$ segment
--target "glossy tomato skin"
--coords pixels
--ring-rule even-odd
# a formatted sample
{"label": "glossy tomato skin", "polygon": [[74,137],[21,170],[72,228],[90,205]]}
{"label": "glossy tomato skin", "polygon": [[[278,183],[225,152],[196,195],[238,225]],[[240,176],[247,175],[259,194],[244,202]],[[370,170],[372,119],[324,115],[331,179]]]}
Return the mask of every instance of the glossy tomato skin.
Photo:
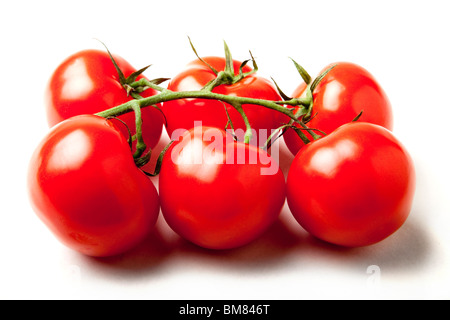
{"label": "glossy tomato skin", "polygon": [[285,179],[277,164],[261,149],[247,144],[234,142],[232,137],[221,130],[215,128],[197,127],[186,132],[173,144],[164,158],[160,174],[159,186],[162,212],[169,226],[183,238],[203,248],[220,250],[236,248],[248,244],[259,237],[276,221],[285,202]]}
{"label": "glossy tomato skin", "polygon": [[[324,78],[315,89],[313,93],[313,103],[312,119],[307,125],[311,128],[319,129],[327,134],[329,134],[342,125],[350,122],[358,116],[362,110],[363,112],[360,121],[372,123],[380,125],[392,131],[393,129],[393,117],[392,108],[389,99],[382,87],[368,71],[360,66],[353,63],[345,62],[340,62],[326,66],[320,74],[324,72],[332,66],[336,65]],[[305,145],[293,129],[288,129],[284,136],[286,145],[294,155]],[[292,96],[298,98],[305,94],[306,84],[304,83],[297,87]]]}
{"label": "glossy tomato skin", "polygon": [[379,242],[395,232],[406,220],[411,210],[415,187],[415,173],[412,159],[406,150],[390,131],[380,126],[362,122],[343,125],[331,134],[307,145],[301,149],[294,159],[287,178],[287,201],[293,215],[302,226],[315,237],[334,244],[350,247],[366,246]]}
{"label": "glossy tomato skin", "polygon": [[[223,102],[214,100],[198,99],[183,99],[165,102],[162,107],[167,119],[167,133],[172,137],[173,132],[178,129],[190,130],[194,126],[196,121],[201,121],[201,125],[224,129],[228,121]],[[273,84],[265,78],[253,74],[233,85],[222,85],[212,89],[214,93],[236,96],[278,101],[282,100]],[[187,65],[186,69],[174,77],[168,85],[168,89],[177,92],[182,91],[201,90],[207,83],[216,78],[214,72],[201,61],[197,60]],[[278,112],[261,106],[251,105],[242,105],[252,127],[256,132],[252,144],[264,145],[265,141],[261,135],[261,141],[255,141],[260,130],[265,130],[266,136],[270,136],[271,132],[290,120]],[[226,104],[227,109],[235,129],[240,129],[242,134],[245,129],[245,125],[240,114],[230,105]],[[223,71],[225,67],[225,59],[218,57],[205,57],[204,60],[218,71]],[[240,61],[234,61],[234,68],[235,74],[239,74]],[[250,67],[244,66],[243,73],[251,71]],[[243,134],[240,137],[242,141]]]}
{"label": "glossy tomato skin", "polygon": [[136,167],[127,141],[111,121],[92,115],[82,115],[70,118],[53,127],[34,152],[30,164],[28,174],[28,188],[32,206],[38,216],[63,244],[85,255],[102,257],[120,254],[134,247],[148,235],[156,222],[159,212],[159,200],[155,186],[144,173]]}
{"label": "glossy tomato skin", "polygon": [[[132,99],[121,85],[118,74],[107,52],[96,50],[84,50],[69,57],[57,67],[48,84],[45,97],[47,116],[49,126],[53,126],[58,123],[73,116],[84,114],[94,114],[125,103]],[[148,146],[153,147],[158,143],[162,132],[164,118],[161,112],[151,107],[142,109],[143,131],[144,140]],[[126,60],[119,56],[113,55],[115,61],[126,77],[137,71]],[[124,120],[134,135],[135,132],[135,117],[133,112],[120,116],[119,119]],[[141,94],[144,97],[155,95],[156,91],[150,89]],[[128,132],[125,126],[121,125],[117,127],[128,137]],[[144,78],[141,75],[138,79]]]}

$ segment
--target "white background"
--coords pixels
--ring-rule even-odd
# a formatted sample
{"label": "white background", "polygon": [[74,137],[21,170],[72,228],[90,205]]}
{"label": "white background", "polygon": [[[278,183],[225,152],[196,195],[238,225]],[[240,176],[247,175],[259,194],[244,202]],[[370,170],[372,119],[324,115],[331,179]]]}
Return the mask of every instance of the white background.
{"label": "white background", "polygon": [[[0,299],[318,299],[446,299],[450,298],[450,204],[448,140],[450,105],[448,97],[450,63],[448,1],[233,1],[77,1],[0,1],[0,105],[1,109],[0,272]],[[343,249],[327,245],[311,238],[293,221],[286,207],[279,222],[261,239],[242,249],[224,252],[211,252],[197,248],[174,235],[160,219],[156,230],[144,245],[125,255],[109,259],[95,259],[82,256],[62,246],[38,219],[30,208],[26,190],[26,173],[31,153],[47,131],[43,100],[45,85],[52,72],[63,59],[77,51],[88,48],[103,49],[94,37],[106,43],[111,51],[124,57],[136,67],[154,64],[145,74],[150,78],[174,76],[185,64],[195,58],[186,36],[191,37],[201,55],[223,55],[222,40],[226,40],[237,60],[247,59],[250,49],[258,60],[261,75],[274,77],[285,92],[291,93],[301,80],[288,57],[293,57],[315,76],[328,63],[345,60],[363,65],[376,77],[390,97],[394,110],[396,136],[405,144],[414,159],[417,172],[417,191],[410,218],[396,234],[379,244],[361,249]],[[281,166],[285,171],[293,157],[284,151]],[[371,274],[372,266],[380,273]]]}

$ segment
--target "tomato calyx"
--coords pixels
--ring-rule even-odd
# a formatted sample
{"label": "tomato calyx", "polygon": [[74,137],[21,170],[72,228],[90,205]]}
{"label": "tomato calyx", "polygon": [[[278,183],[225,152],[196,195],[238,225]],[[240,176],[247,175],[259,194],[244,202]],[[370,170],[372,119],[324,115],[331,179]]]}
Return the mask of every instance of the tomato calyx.
{"label": "tomato calyx", "polygon": [[[293,59],[290,58],[294,64],[298,72],[308,87],[305,91],[305,95],[299,98],[293,98],[284,93],[273,78],[272,79],[280,95],[283,99],[285,104],[294,107],[295,118],[292,118],[289,123],[282,126],[276,131],[281,130],[281,132],[275,139],[281,138],[288,129],[293,129],[305,144],[307,144],[311,142],[309,138],[303,133],[306,131],[310,134],[314,141],[326,136],[327,134],[318,128],[311,128],[307,126],[308,122],[317,115],[312,115],[313,107],[314,104],[313,93],[315,89],[323,79],[336,65],[333,65],[322,73],[317,78],[313,79],[305,69]],[[270,146],[273,141],[273,135],[267,141],[266,146]],[[362,113],[361,114],[352,121],[357,121]],[[297,125],[299,124],[303,125],[300,127]]]}
{"label": "tomato calyx", "polygon": [[[151,147],[148,152],[144,153],[146,146],[142,138],[142,128],[139,128],[138,132],[140,132],[139,137],[138,134],[133,136],[128,126],[124,121],[119,118],[115,116],[110,116],[105,119],[112,120],[110,119],[118,120],[121,124],[125,126],[128,132],[128,136],[127,141],[131,151],[132,150],[134,141],[137,140],[136,151],[133,155],[134,162],[138,168],[141,168],[148,164],[151,159],[152,153]],[[171,140],[165,148],[161,152],[157,160],[154,171],[153,173],[148,172],[141,169],[142,172],[148,176],[154,177],[158,175],[161,169],[162,161],[165,154],[174,141],[175,140]],[[137,117],[139,122],[139,115],[138,117]]]}
{"label": "tomato calyx", "polygon": [[129,127],[126,122],[117,117],[119,115],[111,115],[104,117],[109,120],[113,119],[119,121],[123,125],[124,125],[128,133],[127,141],[131,151],[133,148],[133,142],[136,141],[136,149],[133,154],[134,162],[139,168],[145,166],[150,160],[151,154],[151,150],[144,154],[144,153],[147,148],[147,146],[144,141],[142,135],[142,124],[141,109],[138,105],[134,105],[133,109],[135,113],[136,123],[136,134],[132,135]]}
{"label": "tomato calyx", "polygon": [[[305,90],[306,100],[307,106],[305,110],[305,114],[303,114],[303,121],[306,123],[310,122],[317,114],[313,115],[312,114],[314,103],[313,93],[314,91],[327,74],[337,66],[337,64],[332,65],[328,68],[316,78],[313,80],[307,71],[299,64],[295,60],[291,58],[297,70],[304,81],[307,85],[307,89]],[[361,117],[363,113],[362,109],[361,112],[352,120],[349,122],[357,122]],[[313,136],[314,140],[317,140],[318,137]],[[321,131],[324,135],[328,135],[326,133]]]}
{"label": "tomato calyx", "polygon": [[[303,132],[306,131],[316,140],[323,136],[314,133],[321,130],[307,128],[305,119],[300,119],[301,117],[305,118],[305,116],[310,118],[313,102],[312,92],[319,83],[332,68],[322,74],[311,83],[312,78],[309,75],[301,66],[292,59],[305,82],[310,86],[306,97],[297,99],[289,97],[282,91],[274,79],[271,78],[284,102],[275,102],[281,105],[287,103],[292,106],[297,107],[295,118],[292,118],[289,124],[285,124],[281,126],[271,134],[264,145],[263,149],[267,150],[275,140],[281,137],[284,131],[290,127],[294,127],[295,122],[301,125],[293,128],[305,144],[311,142]],[[224,40],[225,62],[226,60],[225,70],[220,72],[200,57],[190,38],[188,37],[191,47],[198,59],[208,67],[216,76],[216,78],[207,83],[202,90],[211,92],[215,87],[222,85],[232,85],[257,72],[258,68],[256,61],[251,51],[249,51],[251,58],[246,60],[241,63],[238,75],[235,74],[232,54],[227,44]],[[242,108],[242,102],[229,103],[240,113],[246,126],[246,132],[244,138],[244,143],[249,143],[252,137],[252,129],[249,123],[246,115]],[[224,129],[231,127],[232,134],[234,129],[231,119],[225,107],[227,114],[228,121]],[[251,60],[253,64],[253,68],[251,71],[244,73],[243,69]]]}
{"label": "tomato calyx", "polygon": [[[161,170],[162,164],[164,157],[168,150],[175,141],[176,140],[171,140],[160,153],[156,162],[155,168],[153,173],[151,173],[147,171],[141,170],[145,175],[152,177],[158,176]],[[147,155],[142,158],[144,162],[141,164],[138,159],[138,161],[135,160],[136,165],[141,168],[142,167],[146,164],[147,164],[150,159],[152,153],[151,149],[150,151]]]}
{"label": "tomato calyx", "polygon": [[[143,83],[137,82],[138,77],[142,75],[147,69],[151,67],[151,65],[142,68],[134,72],[130,75],[127,78],[116,62],[113,56],[106,45],[100,41],[100,42],[105,48],[118,74],[119,81],[122,86],[126,91],[128,96],[132,96],[135,99],[143,99],[139,94],[150,88],[148,85],[144,85]],[[158,85],[166,81],[170,80],[170,78],[157,78],[152,80],[147,80],[153,84]]]}
{"label": "tomato calyx", "polygon": [[[105,117],[106,119],[113,118],[120,121],[126,128],[128,132],[128,139],[127,139],[131,149],[132,149],[132,143],[136,140],[136,149],[133,155],[135,164],[140,168],[146,165],[150,160],[152,152],[151,148],[146,154],[145,152],[147,146],[143,139],[142,132],[142,123],[141,106],[133,101],[137,100],[144,99],[140,94],[146,90],[151,88],[151,85],[158,85],[170,79],[168,78],[157,78],[152,80],[148,80],[142,77],[141,81],[137,78],[142,75],[151,65],[149,65],[134,72],[127,77],[126,77],[114,58],[107,46],[103,42],[99,41],[105,48],[113,65],[117,72],[119,81],[122,86],[127,92],[127,96],[131,96],[134,100],[130,101],[131,108],[135,115],[136,134],[131,136],[131,131],[126,123],[118,118],[117,117],[120,113],[110,115]],[[160,108],[155,104],[153,107],[160,111],[163,116],[165,115]],[[154,174],[148,174],[153,176]]]}
{"label": "tomato calyx", "polygon": [[[216,78],[207,83],[202,90],[211,91],[216,87],[223,85],[230,85],[235,84],[239,82],[250,75],[254,74],[258,71],[258,67],[255,59],[250,51],[249,51],[251,58],[244,61],[240,65],[238,74],[235,73],[232,55],[230,50],[226,42],[224,40],[224,48],[226,65],[224,71],[219,71],[217,70],[207,62],[199,56],[196,49],[191,40],[190,37],[188,37],[191,47],[195,54],[197,58],[209,68],[216,76]],[[253,69],[247,72],[243,72],[244,67],[252,60],[253,65]]]}
{"label": "tomato calyx", "polygon": [[314,79],[312,79],[308,72],[300,65],[294,59],[290,58],[294,64],[298,72],[304,81],[307,85],[307,89],[305,91],[305,101],[307,105],[306,110],[306,114],[302,115],[305,123],[309,122],[311,120],[314,102],[313,93],[316,88],[329,72],[334,69],[338,65],[332,65],[317,77]]}

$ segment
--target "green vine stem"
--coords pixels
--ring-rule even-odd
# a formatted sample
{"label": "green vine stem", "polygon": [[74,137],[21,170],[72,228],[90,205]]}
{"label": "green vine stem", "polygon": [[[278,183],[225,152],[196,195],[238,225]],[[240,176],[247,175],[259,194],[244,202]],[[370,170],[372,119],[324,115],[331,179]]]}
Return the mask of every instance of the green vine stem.
{"label": "green vine stem", "polygon": [[[283,113],[301,126],[301,130],[305,130],[314,135],[314,129],[309,128],[299,119],[306,110],[303,108],[309,106],[310,102],[303,98],[298,99],[294,98],[288,101],[275,101],[243,97],[231,96],[215,93],[204,89],[196,91],[185,91],[175,92],[155,84],[145,79],[142,79],[129,85],[133,88],[138,88],[140,87],[151,88],[161,93],[149,97],[131,101],[104,111],[95,114],[102,117],[116,117],[134,111],[137,107],[142,108],[152,106],[169,101],[190,98],[217,100],[227,103],[236,108],[245,104],[259,105]],[[295,109],[286,107],[283,105],[296,106],[304,107],[302,108],[294,113]],[[300,131],[300,134],[305,134]]]}
{"label": "green vine stem", "polygon": [[140,157],[144,153],[146,149],[146,145],[143,139],[142,134],[142,121],[141,110],[140,106],[135,102],[139,100],[134,100],[132,104],[132,109],[135,113],[136,137],[136,150],[133,156],[135,159]]}
{"label": "green vine stem", "polygon": [[[244,139],[244,143],[249,144],[252,138],[252,128],[243,108],[244,104],[257,105],[278,111],[290,118],[289,122],[276,130],[267,141],[264,148],[268,148],[273,141],[279,138],[289,128],[294,129],[305,145],[311,141],[304,132],[308,132],[314,140],[322,137],[306,125],[304,120],[310,116],[313,103],[312,92],[328,71],[317,78],[311,83],[312,79],[306,71],[292,59],[298,71],[308,86],[307,95],[299,98],[290,98],[283,93],[275,82],[283,101],[277,101],[224,95],[212,92],[215,87],[222,85],[230,85],[238,82],[258,70],[256,62],[250,51],[251,59],[246,60],[241,64],[238,74],[235,74],[232,55],[225,41],[224,44],[226,65],[225,70],[219,72],[199,57],[192,43],[189,38],[191,46],[199,60],[206,64],[215,74],[216,78],[205,85],[201,90],[176,92],[158,85],[169,79],[163,78],[148,80],[144,78],[136,80],[149,66],[139,70],[126,78],[114,60],[109,50],[105,47],[118,73],[122,85],[129,95],[135,99],[126,103],[95,114],[105,118],[113,118],[131,112],[135,113],[136,134],[133,138],[136,142],[136,149],[133,156],[137,165],[141,167],[149,161],[151,150],[145,155],[146,145],[142,136],[142,124],[141,109],[151,106],[161,111],[157,105],[165,102],[182,99],[205,99],[214,100],[229,104],[238,111],[244,121],[246,128]],[[150,88],[160,93],[144,98],[139,94]],[[249,61],[253,61],[253,70],[244,74],[243,69]],[[226,127],[230,125],[234,132],[233,125],[226,109],[228,120]]]}
{"label": "green vine stem", "polygon": [[232,105],[240,114],[244,121],[246,127],[246,131],[244,137],[244,143],[249,144],[252,138],[252,128],[249,122],[248,118],[245,113],[240,103],[234,103],[236,104],[232,104]]}

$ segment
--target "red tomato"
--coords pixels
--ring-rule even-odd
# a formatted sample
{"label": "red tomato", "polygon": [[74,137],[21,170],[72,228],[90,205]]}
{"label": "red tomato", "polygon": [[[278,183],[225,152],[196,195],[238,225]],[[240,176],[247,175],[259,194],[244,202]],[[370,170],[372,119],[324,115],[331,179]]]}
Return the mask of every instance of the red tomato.
{"label": "red tomato", "polygon": [[[390,130],[393,130],[393,116],[390,102],[383,89],[369,72],[358,65],[346,62],[339,62],[341,63],[332,64],[324,68],[320,75],[333,65],[336,65],[323,79],[316,88],[313,93],[313,100],[312,119],[307,125],[311,128],[319,129],[328,134],[329,134],[342,125],[352,121],[363,111],[360,121],[372,123],[380,125]],[[285,132],[284,138],[287,146],[291,152],[295,155],[304,144],[292,128]],[[293,93],[293,97],[298,98],[305,94],[306,84],[302,83]]]}
{"label": "red tomato", "polygon": [[32,206],[39,217],[63,244],[86,255],[95,256],[109,256],[123,253],[143,240],[153,228],[159,213],[159,200],[155,186],[147,176],[136,167],[127,141],[114,125],[108,120],[92,115],[81,115],[65,121],[54,127],[38,146],[31,159],[28,176],[28,187]]}
{"label": "red tomato", "polygon": [[234,141],[232,136],[217,128],[197,127],[186,132],[169,149],[163,161],[159,179],[159,186],[162,212],[169,226],[182,237],[202,247],[212,249],[229,249],[239,247],[249,243],[263,234],[277,219],[285,201],[285,179],[277,163],[264,151],[258,147]]}
{"label": "red tomato", "polygon": [[[84,50],[69,57],[55,70],[49,82],[46,92],[46,105],[48,122],[51,127],[64,120],[77,115],[86,114],[94,114],[111,108],[127,102],[132,99],[121,85],[118,74],[107,52],[92,50]],[[142,109],[143,131],[143,137],[146,145],[153,148],[158,142],[161,136],[164,119],[161,112],[151,107]],[[119,56],[113,55],[115,61],[126,77],[137,71],[128,62]],[[133,112],[118,117],[125,122],[133,134],[135,134],[135,117]],[[142,94],[143,97],[155,95],[156,91],[149,89]],[[124,125],[118,126],[125,136],[128,137],[128,131]],[[141,75],[138,79],[144,78]]]}
{"label": "red tomato", "polygon": [[354,122],[342,126],[331,134],[309,144],[302,148],[294,159],[288,175],[287,184],[287,200],[292,213],[299,223],[314,236],[325,241],[339,245],[351,247],[364,246],[379,242],[395,232],[406,220],[411,210],[415,187],[415,173],[412,160],[407,151],[389,130],[374,124]]}
{"label": "red tomato", "polygon": [[[201,121],[202,126],[209,126],[224,129],[228,121],[224,105],[221,101],[201,99],[182,99],[163,103],[163,110],[167,120],[167,131],[170,137],[176,129],[183,129],[188,130],[194,127],[194,121]],[[221,85],[213,89],[213,93],[243,97],[256,98],[277,101],[282,100],[273,84],[265,78],[253,74],[232,85]],[[279,112],[255,105],[242,105],[252,127],[256,132],[252,144],[262,145],[266,142],[265,138],[270,136],[272,130],[276,129],[289,120]],[[187,65],[186,69],[172,79],[168,86],[169,91],[184,91],[199,90],[216,77],[215,73],[200,60],[196,60]],[[239,139],[242,139],[245,125],[240,114],[230,105],[226,104],[227,109],[235,129],[240,129]],[[215,57],[207,57],[202,59],[220,72],[225,69],[225,58]],[[234,69],[236,76],[239,72],[240,62],[234,60]],[[261,135],[261,141],[256,140],[259,130],[264,130],[264,136]],[[252,70],[249,66],[244,66],[243,73],[249,72]]]}

